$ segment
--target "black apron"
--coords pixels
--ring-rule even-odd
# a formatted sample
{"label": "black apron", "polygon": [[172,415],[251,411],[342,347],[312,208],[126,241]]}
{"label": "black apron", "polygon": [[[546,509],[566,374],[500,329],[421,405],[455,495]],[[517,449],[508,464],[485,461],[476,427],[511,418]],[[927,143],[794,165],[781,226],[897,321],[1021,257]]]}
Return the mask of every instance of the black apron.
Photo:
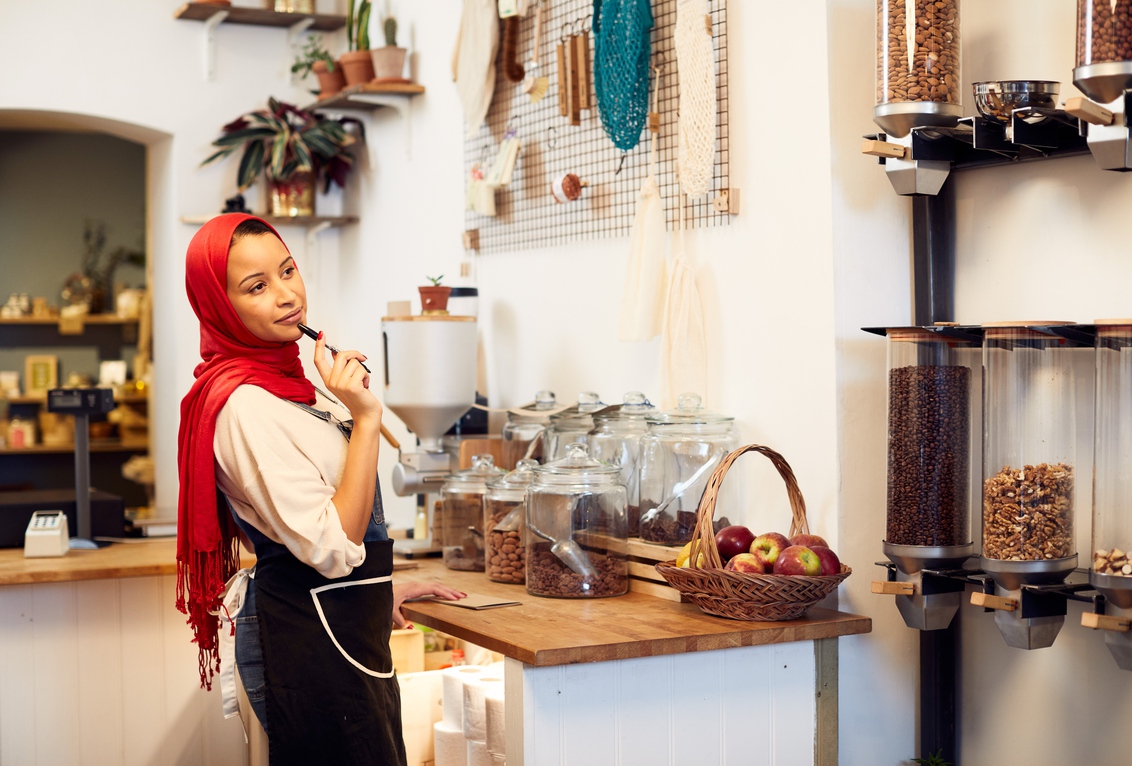
{"label": "black apron", "polygon": [[[400,694],[389,647],[392,624],[392,542],[386,538],[379,486],[365,540],[366,560],[344,578],[328,579],[294,557],[286,547],[256,534],[255,605],[263,654],[269,758],[272,766],[331,764],[338,766],[404,766],[407,760],[402,736]],[[323,420],[330,415],[299,405]]]}

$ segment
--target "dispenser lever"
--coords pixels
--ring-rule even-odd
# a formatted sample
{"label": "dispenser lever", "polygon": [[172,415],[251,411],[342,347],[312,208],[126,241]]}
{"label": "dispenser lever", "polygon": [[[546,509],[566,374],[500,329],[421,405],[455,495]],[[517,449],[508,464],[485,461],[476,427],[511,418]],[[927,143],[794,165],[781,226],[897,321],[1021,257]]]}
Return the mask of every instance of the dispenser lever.
{"label": "dispenser lever", "polygon": [[881,140],[865,139],[861,146],[861,153],[867,155],[888,158],[903,159],[906,154],[906,147],[901,145]]}
{"label": "dispenser lever", "polygon": [[1084,97],[1075,97],[1067,100],[1064,109],[1067,113],[1090,124],[1103,125],[1109,125],[1113,123],[1114,116],[1112,111]]}
{"label": "dispenser lever", "polygon": [[915,594],[915,585],[911,582],[883,581],[873,581],[871,584],[871,592],[875,594],[898,595],[911,596]]}
{"label": "dispenser lever", "polygon": [[971,594],[971,604],[989,609],[1011,612],[1016,610],[1018,606],[1018,600],[985,593],[976,591]]}
{"label": "dispenser lever", "polygon": [[1118,616],[1098,614],[1090,612],[1086,612],[1082,614],[1081,623],[1083,627],[1116,632],[1129,632],[1132,627],[1132,620]]}

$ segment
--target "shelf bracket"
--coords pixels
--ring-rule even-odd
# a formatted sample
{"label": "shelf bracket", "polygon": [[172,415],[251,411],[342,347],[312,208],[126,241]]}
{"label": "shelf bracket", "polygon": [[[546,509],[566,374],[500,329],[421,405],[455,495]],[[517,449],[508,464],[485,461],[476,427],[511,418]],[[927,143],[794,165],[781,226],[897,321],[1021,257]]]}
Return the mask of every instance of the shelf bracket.
{"label": "shelf bracket", "polygon": [[314,17],[307,17],[288,27],[285,55],[285,73],[289,74],[291,85],[299,86],[301,80],[297,73],[291,72],[288,62],[301,53],[299,43],[302,36],[314,23]]}
{"label": "shelf bracket", "polygon": [[331,227],[331,222],[327,221],[323,221],[308,228],[306,236],[307,244],[308,248],[312,248],[319,234]]}
{"label": "shelf bracket", "polygon": [[[370,93],[360,93],[349,96],[349,100],[358,103],[362,103],[391,108],[398,112],[404,123],[406,143],[406,155],[411,158],[411,99],[403,96],[392,96]],[[374,169],[375,155],[371,153],[371,169]]]}
{"label": "shelf bracket", "polygon": [[204,21],[204,74],[206,82],[215,80],[216,64],[216,28],[230,15],[228,10],[220,10]]}

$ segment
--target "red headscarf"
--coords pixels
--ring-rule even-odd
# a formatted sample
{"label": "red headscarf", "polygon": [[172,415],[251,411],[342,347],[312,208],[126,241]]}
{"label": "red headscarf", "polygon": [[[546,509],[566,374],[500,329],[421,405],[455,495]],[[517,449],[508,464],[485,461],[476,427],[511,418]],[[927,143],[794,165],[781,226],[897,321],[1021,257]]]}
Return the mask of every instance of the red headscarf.
{"label": "red headscarf", "polygon": [[242,384],[256,385],[283,399],[314,404],[315,390],[304,374],[297,343],[264,341],[251,334],[239,318],[227,297],[227,268],[229,249],[234,230],[246,220],[260,220],[245,214],[225,214],[212,219],[201,228],[189,244],[186,261],[186,283],[188,298],[200,322],[200,352],[203,361],[194,369],[196,381],[182,402],[178,444],[179,489],[178,512],[178,577],[176,607],[188,616],[198,645],[202,686],[210,688],[213,673],[219,671],[217,616],[225,583],[240,566],[235,522],[217,493],[213,442],[217,418],[232,392]]}

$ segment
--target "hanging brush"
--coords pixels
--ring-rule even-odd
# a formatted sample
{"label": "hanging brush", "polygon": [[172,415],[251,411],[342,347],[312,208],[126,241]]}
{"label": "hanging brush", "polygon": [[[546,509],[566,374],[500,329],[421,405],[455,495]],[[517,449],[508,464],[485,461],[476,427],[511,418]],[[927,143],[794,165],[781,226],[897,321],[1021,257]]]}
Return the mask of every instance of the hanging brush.
{"label": "hanging brush", "polygon": [[534,38],[532,55],[526,66],[526,76],[522,83],[522,92],[527,93],[532,103],[536,103],[546,96],[549,88],[549,78],[535,76],[540,65],[540,59],[541,39],[543,23],[543,7],[545,0],[536,5]]}
{"label": "hanging brush", "polygon": [[515,83],[523,82],[525,75],[524,67],[516,59],[516,51],[518,39],[520,21],[518,16],[510,16],[504,20],[504,27],[502,49],[502,57],[505,75],[510,82]]}

